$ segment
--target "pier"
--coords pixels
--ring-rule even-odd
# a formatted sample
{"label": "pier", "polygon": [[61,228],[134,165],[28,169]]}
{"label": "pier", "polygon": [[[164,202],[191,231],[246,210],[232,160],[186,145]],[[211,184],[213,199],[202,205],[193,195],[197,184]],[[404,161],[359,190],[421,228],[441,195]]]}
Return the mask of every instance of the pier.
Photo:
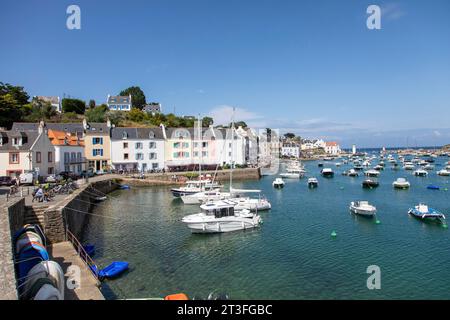
{"label": "pier", "polygon": [[[114,190],[122,183],[143,187],[148,186],[184,184],[189,177],[196,178],[196,172],[169,172],[161,174],[150,174],[141,179],[136,178],[131,175],[123,175],[111,174],[89,178],[89,182],[78,180],[79,188],[69,195],[59,195],[52,201],[45,203],[33,202],[30,192],[23,192],[19,195],[14,197],[3,196],[0,200],[0,271],[3,275],[0,279],[0,299],[9,300],[15,300],[19,299],[16,285],[17,281],[14,268],[14,252],[12,235],[26,224],[38,224],[45,233],[47,241],[47,249],[51,259],[60,264],[64,272],[66,284],[68,279],[68,267],[72,265],[79,267],[81,274],[81,287],[74,289],[65,288],[65,300],[105,300],[99,288],[100,283],[83,259],[89,259],[80,253],[78,240],[81,236],[95,200],[95,195],[104,195]],[[233,174],[233,179],[238,180],[260,179],[260,168],[249,168],[247,169],[234,169]],[[217,181],[227,181],[229,177],[229,170],[219,170],[216,177]],[[203,174],[214,175],[215,171],[207,171]]]}

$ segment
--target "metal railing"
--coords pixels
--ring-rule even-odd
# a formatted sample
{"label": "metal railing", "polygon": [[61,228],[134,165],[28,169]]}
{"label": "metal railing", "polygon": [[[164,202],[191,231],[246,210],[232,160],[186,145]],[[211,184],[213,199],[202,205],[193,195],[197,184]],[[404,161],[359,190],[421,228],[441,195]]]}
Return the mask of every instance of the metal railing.
{"label": "metal railing", "polygon": [[71,242],[78,255],[85,263],[91,273],[98,282],[100,282],[100,279],[98,275],[98,268],[94,261],[93,260],[88,254],[85,250],[81,243],[78,240],[69,230],[66,230],[66,236],[67,240]]}

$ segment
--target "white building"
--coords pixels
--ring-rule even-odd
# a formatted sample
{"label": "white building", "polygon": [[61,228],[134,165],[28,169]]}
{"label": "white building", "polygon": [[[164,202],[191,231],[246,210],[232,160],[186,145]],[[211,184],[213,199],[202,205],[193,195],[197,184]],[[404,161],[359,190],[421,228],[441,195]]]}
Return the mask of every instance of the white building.
{"label": "white building", "polygon": [[164,147],[165,141],[161,128],[131,128],[117,127],[112,129],[111,138],[111,159],[112,167],[117,170],[135,171],[146,172],[152,170],[156,170],[165,168],[165,160]]}
{"label": "white building", "polygon": [[281,148],[281,156],[288,157],[294,157],[299,158],[300,156],[300,148],[297,144],[293,143],[284,143]]}
{"label": "white building", "polygon": [[114,96],[108,95],[107,100],[107,105],[109,109],[109,110],[116,111],[130,111],[132,107],[132,99],[131,95],[127,96]]}
{"label": "white building", "polygon": [[84,139],[81,139],[77,134],[49,129],[48,132],[48,137],[55,149],[55,166],[56,174],[64,171],[67,172],[72,172],[78,174],[82,173],[86,166],[84,154],[85,149],[84,146]]}
{"label": "white building", "polygon": [[327,154],[336,155],[340,154],[341,150],[339,144],[336,142],[326,142],[325,145],[325,151]]}

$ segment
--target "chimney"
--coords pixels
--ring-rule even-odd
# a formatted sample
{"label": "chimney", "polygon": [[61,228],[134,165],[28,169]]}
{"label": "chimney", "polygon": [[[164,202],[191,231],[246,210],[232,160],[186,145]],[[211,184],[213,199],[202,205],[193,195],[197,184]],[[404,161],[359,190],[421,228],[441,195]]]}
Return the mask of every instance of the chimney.
{"label": "chimney", "polygon": [[107,127],[110,128],[111,128],[111,122],[108,116],[107,121]]}
{"label": "chimney", "polygon": [[44,131],[45,124],[44,121],[40,121],[39,123],[38,132],[40,134],[42,134]]}
{"label": "chimney", "polygon": [[82,124],[83,122],[83,126],[84,130],[87,130],[88,127],[86,118],[84,118]]}
{"label": "chimney", "polygon": [[161,123],[160,126],[161,129],[163,134],[164,139],[166,140],[167,138],[166,132],[164,124]]}

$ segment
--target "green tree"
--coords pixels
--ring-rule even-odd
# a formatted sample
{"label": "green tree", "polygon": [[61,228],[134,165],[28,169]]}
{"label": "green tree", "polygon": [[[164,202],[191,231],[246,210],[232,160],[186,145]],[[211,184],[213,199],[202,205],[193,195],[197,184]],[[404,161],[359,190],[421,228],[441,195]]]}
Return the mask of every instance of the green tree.
{"label": "green tree", "polygon": [[92,109],[96,107],[96,103],[95,100],[91,100],[93,99],[89,100],[89,109]]}
{"label": "green tree", "polygon": [[106,120],[106,114],[108,110],[107,106],[104,104],[101,105],[96,107],[92,109],[87,110],[85,113],[86,120],[89,122],[105,122]]}
{"label": "green tree", "polygon": [[27,92],[25,92],[23,87],[18,86],[14,86],[10,84],[6,83],[0,82],[0,95],[11,94],[13,98],[14,98],[18,105],[24,105],[28,103],[30,97],[29,96]]}
{"label": "green tree", "polygon": [[132,101],[132,107],[137,108],[142,110],[146,103],[146,98],[144,93],[139,86],[133,86],[121,91],[119,95],[122,96],[126,96],[131,95]]}
{"label": "green tree", "polygon": [[284,137],[288,139],[294,139],[295,138],[295,134],[293,133],[288,133],[284,134]]}
{"label": "green tree", "polygon": [[[247,124],[243,121],[238,121],[234,123],[234,125],[237,129],[239,126],[243,128],[247,128]],[[232,124],[230,123],[229,127],[231,128]]]}
{"label": "green tree", "polygon": [[22,120],[22,117],[26,114],[31,113],[31,107],[28,102],[29,96],[24,90],[23,87],[15,86],[11,85],[7,83],[0,82],[0,127],[5,127],[8,129],[11,127],[13,122]]}
{"label": "green tree", "polygon": [[25,120],[31,122],[36,122],[42,120],[48,120],[55,116],[56,116],[56,111],[52,106],[50,102],[42,100],[38,98],[34,98],[31,103],[31,111],[26,117],[25,115]]}
{"label": "green tree", "polygon": [[209,117],[203,117],[202,121],[202,125],[203,127],[207,127],[211,125],[213,125],[214,121],[213,122],[213,118]]}
{"label": "green tree", "polygon": [[146,113],[141,110],[137,108],[132,108],[126,115],[126,119],[131,121],[140,123],[144,122],[144,120],[148,119]]}
{"label": "green tree", "polygon": [[78,114],[84,114],[85,110],[85,102],[79,99],[72,99],[66,98],[62,100],[62,108],[63,112],[74,112]]}

